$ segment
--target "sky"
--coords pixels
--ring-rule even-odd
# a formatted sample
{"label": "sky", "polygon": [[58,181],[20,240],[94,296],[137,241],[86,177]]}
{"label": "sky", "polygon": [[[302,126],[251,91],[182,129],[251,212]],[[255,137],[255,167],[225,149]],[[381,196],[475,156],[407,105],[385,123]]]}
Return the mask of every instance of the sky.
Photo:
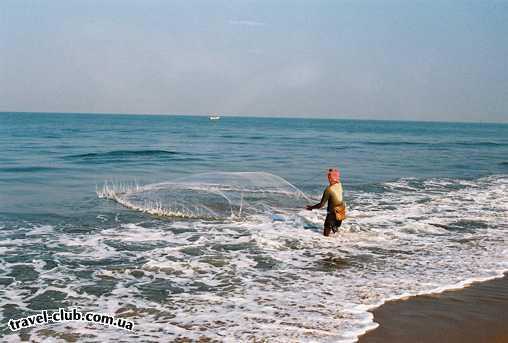
{"label": "sky", "polygon": [[114,0],[1,0],[0,8],[0,111],[163,114],[181,114],[204,115],[215,111],[224,115],[332,117],[340,118],[508,122],[508,1],[445,1],[315,0],[259,1],[237,0],[198,1]]}

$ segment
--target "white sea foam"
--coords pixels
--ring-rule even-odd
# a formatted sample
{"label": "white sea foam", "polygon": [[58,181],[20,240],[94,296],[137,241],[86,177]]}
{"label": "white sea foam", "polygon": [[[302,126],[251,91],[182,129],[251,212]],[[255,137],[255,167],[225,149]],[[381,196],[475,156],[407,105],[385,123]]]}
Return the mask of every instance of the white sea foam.
{"label": "white sea foam", "polygon": [[[42,242],[56,251],[53,255],[59,265],[49,270],[47,264],[37,259],[26,263],[40,274],[37,293],[28,292],[19,281],[8,285],[1,299],[0,307],[10,302],[26,309],[34,297],[50,290],[65,292],[67,304],[84,309],[128,316],[136,322],[135,333],[74,323],[51,325],[53,331],[87,335],[86,341],[106,341],[120,338],[140,341],[171,340],[182,336],[194,341],[202,337],[228,342],[266,339],[272,342],[354,342],[361,333],[376,327],[369,310],[389,300],[463,287],[473,282],[501,276],[508,267],[508,250],[505,245],[508,234],[508,176],[494,176],[473,181],[453,180],[401,180],[385,184],[386,192],[380,193],[361,192],[349,193],[352,200],[349,219],[345,221],[340,234],[327,238],[320,235],[325,212],[282,208],[276,209],[285,217],[285,221],[274,221],[271,211],[254,213],[240,221],[166,221],[148,217],[145,222],[120,223],[87,235],[61,231],[53,235],[33,235],[20,240],[19,251],[33,242]],[[30,338],[35,341],[45,341],[44,331],[34,329]],[[14,266],[3,261],[2,267],[9,274]],[[95,293],[94,288],[100,285],[108,291]],[[15,249],[17,245],[7,244],[7,249]]]}
{"label": "white sea foam", "polygon": [[32,229],[28,232],[25,234],[31,236],[41,235],[45,235],[50,234],[53,230],[53,226],[49,225],[43,225],[41,226],[37,226]]}

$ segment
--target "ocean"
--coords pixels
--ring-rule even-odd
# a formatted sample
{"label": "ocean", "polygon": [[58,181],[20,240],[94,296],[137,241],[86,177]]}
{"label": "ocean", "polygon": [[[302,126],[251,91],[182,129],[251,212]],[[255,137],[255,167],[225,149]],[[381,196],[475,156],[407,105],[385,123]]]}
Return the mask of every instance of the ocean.
{"label": "ocean", "polygon": [[[0,113],[0,336],[5,342],[26,339],[33,341],[188,341],[351,342],[376,325],[369,310],[389,300],[463,287],[471,282],[499,277],[508,267],[508,124],[234,117],[211,121],[202,116],[113,115],[32,113]],[[134,321],[134,331],[102,325],[77,322],[42,325],[13,332],[7,325],[8,320],[59,308],[106,313]],[[306,211],[303,206],[317,202],[327,183],[326,170],[339,167],[349,213],[338,234],[322,237],[325,210]]]}

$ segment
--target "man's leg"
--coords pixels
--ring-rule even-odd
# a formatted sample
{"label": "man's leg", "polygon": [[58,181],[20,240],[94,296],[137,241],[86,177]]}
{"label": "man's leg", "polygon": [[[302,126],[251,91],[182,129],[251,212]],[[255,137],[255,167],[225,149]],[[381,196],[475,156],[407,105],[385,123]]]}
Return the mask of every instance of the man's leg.
{"label": "man's leg", "polygon": [[335,225],[332,228],[333,232],[336,233],[337,233],[339,228],[340,228],[342,221],[337,220]]}
{"label": "man's leg", "polygon": [[330,234],[331,228],[326,226],[325,225],[323,235],[325,236],[329,236]]}
{"label": "man's leg", "polygon": [[324,225],[324,229],[323,234],[325,236],[329,236],[331,231],[332,225],[330,214],[328,214],[325,219]]}

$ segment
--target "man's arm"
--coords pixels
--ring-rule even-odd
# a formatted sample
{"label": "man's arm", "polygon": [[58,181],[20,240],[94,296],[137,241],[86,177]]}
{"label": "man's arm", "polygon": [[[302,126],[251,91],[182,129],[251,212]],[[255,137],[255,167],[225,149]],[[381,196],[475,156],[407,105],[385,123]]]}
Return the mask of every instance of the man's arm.
{"label": "man's arm", "polygon": [[307,211],[308,210],[311,210],[319,208],[321,208],[325,205],[328,200],[329,196],[328,187],[327,187],[324,192],[322,196],[321,201],[317,204],[310,206],[311,205],[306,206]]}

